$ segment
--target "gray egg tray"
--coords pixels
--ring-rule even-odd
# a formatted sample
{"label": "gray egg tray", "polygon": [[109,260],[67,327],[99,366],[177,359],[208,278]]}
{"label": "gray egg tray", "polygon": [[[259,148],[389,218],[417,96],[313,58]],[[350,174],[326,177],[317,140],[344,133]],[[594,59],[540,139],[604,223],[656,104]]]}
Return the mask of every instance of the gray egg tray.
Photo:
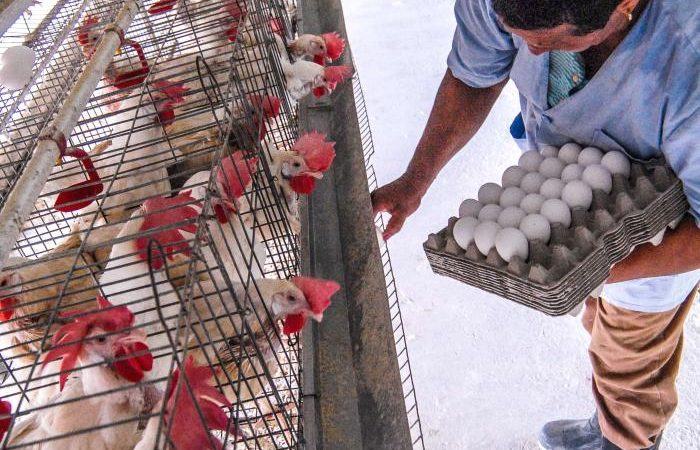
{"label": "gray egg tray", "polygon": [[630,178],[619,175],[613,176],[613,192],[594,191],[593,203],[588,211],[581,209],[572,211],[572,224],[568,229],[554,224],[550,243],[530,242],[528,261],[515,257],[507,264],[493,248],[487,256],[483,256],[472,242],[465,251],[460,248],[452,236],[452,229],[457,218],[451,218],[448,226],[436,234],[431,234],[423,245],[433,272],[450,277],[553,316],[569,313],[605,282],[613,265],[626,257],[637,245],[651,241],[657,244],[667,227],[677,225],[689,208],[681,183],[663,161],[643,164],[632,161]]}

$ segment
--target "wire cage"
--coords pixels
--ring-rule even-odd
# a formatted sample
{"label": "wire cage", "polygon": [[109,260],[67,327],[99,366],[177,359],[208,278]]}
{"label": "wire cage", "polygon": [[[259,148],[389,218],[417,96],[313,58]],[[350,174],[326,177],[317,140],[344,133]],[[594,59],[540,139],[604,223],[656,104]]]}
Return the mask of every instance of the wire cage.
{"label": "wire cage", "polygon": [[[163,0],[145,5],[124,32],[120,54],[114,56],[80,116],[0,276],[0,347],[4,376],[0,397],[13,412],[4,442],[5,449],[54,445],[58,448],[100,448],[96,442],[109,442],[108,448],[174,448],[178,447],[177,422],[188,418],[189,432],[213,448],[219,438],[230,448],[298,448],[302,443],[300,343],[280,320],[287,313],[302,321],[309,302],[299,271],[297,196],[285,188],[279,160],[298,138],[295,102],[286,95],[280,62],[279,29],[292,31],[294,3],[254,0],[179,2]],[[103,33],[130,2],[57,2],[30,32],[36,42],[37,66],[33,81],[24,90],[2,93],[2,116],[10,141],[3,144],[3,190],[10,193],[41,135],[100,45]],[[117,353],[100,360],[105,343],[119,342]],[[107,380],[109,370],[132,377],[127,384]],[[42,51],[38,42],[54,42]],[[174,412],[192,410],[189,417]],[[164,214],[178,219],[164,222]],[[208,428],[221,430],[209,436]]]}

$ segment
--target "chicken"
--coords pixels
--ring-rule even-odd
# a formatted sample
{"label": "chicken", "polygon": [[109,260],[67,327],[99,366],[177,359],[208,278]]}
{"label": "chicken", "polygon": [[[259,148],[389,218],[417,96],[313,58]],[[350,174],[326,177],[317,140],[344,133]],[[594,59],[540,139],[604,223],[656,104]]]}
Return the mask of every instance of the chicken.
{"label": "chicken", "polygon": [[345,40],[336,32],[332,33],[325,33],[321,35],[304,34],[289,43],[288,47],[292,54],[297,58],[306,57],[311,57],[315,63],[325,66],[327,62],[331,62],[336,60],[343,54],[345,47]]}
{"label": "chicken", "polygon": [[[308,317],[321,322],[325,309],[331,304],[331,298],[340,287],[336,282],[305,277],[294,277],[289,280],[258,279],[253,282],[247,290],[242,283],[232,283],[232,292],[225,289],[215,280],[198,282],[196,288],[197,295],[193,299],[192,334],[188,342],[189,352],[199,364],[209,363],[223,368],[224,372],[216,377],[228,400],[246,402],[259,397],[269,380],[264,374],[263,366],[273,375],[279,370],[281,356],[277,354],[283,346],[277,323],[283,321],[282,332],[287,336],[303,330]],[[265,402],[258,407],[262,410],[271,411],[275,407]]]}
{"label": "chicken", "polygon": [[[177,368],[172,376],[166,394],[164,415],[153,415],[149,420],[140,442],[135,446],[134,450],[150,450],[157,448],[158,442],[172,444],[164,446],[166,449],[187,450],[197,450],[220,449],[224,447],[219,439],[211,434],[210,430],[227,431],[229,436],[237,436],[237,430],[222,408],[230,408],[231,404],[220,392],[206,381],[212,377],[212,369],[207,366],[197,366],[191,357],[185,361],[183,376]],[[154,412],[160,411],[164,408],[161,403],[154,408]]]}
{"label": "chicken", "polygon": [[[131,450],[138,441],[138,416],[150,410],[158,397],[157,392],[149,385],[137,385],[152,366],[153,360],[142,331],[132,328],[135,316],[125,307],[115,307],[105,298],[97,297],[98,309],[86,313],[82,312],[69,317],[70,322],[58,329],[52,340],[52,350],[45,355],[44,363],[61,359],[59,382],[60,391],[52,398],[47,407],[35,410],[23,418],[18,417],[6,443],[10,446],[30,445],[24,448],[65,450]],[[79,376],[68,379],[68,374],[77,366],[81,367]]]}
{"label": "chicken", "polygon": [[[136,315],[137,324],[142,325],[149,337],[149,345],[155,357],[155,366],[151,373],[151,379],[163,379],[169,374],[173,348],[159,316],[159,311],[163,316],[169,329],[177,329],[177,318],[183,305],[173,283],[183,283],[189,264],[186,257],[191,255],[191,248],[182,232],[196,233],[196,224],[190,223],[200,214],[193,204],[194,199],[183,194],[173,198],[156,198],[147,200],[142,207],[135,210],[117,237],[118,242],[113,245],[109,261],[100,282],[103,291],[115,305],[127,305]],[[149,260],[149,248],[151,239],[162,245],[163,253],[157,246],[150,246],[151,256]],[[163,269],[166,258],[172,262],[167,273]],[[153,297],[158,294],[158,301]]]}
{"label": "chicken", "polygon": [[[73,311],[78,308],[94,308],[94,301],[97,291],[96,277],[99,269],[95,263],[93,254],[86,251],[76,254],[81,245],[80,236],[73,234],[46,255],[36,260],[31,261],[25,258],[12,258],[0,275],[0,345],[5,359],[11,362],[15,383],[8,383],[2,387],[2,395],[6,398],[23,388],[33,364],[40,350],[41,341],[47,332],[50,336],[59,326],[62,320],[55,316],[52,328],[47,330],[50,318],[59,302],[61,312]],[[43,398],[49,394],[41,389],[29,391],[32,398],[37,395]],[[65,291],[63,288],[69,276]]]}
{"label": "chicken", "polygon": [[4,437],[6,433],[9,428],[11,420],[11,414],[12,408],[9,402],[4,400],[0,400],[0,442],[2,442]]}
{"label": "chicken", "polygon": [[272,209],[281,208],[293,233],[298,234],[300,230],[300,223],[298,207],[298,199],[300,194],[308,194],[314,189],[316,180],[321,178],[323,173],[328,170],[335,155],[334,142],[325,140],[325,134],[319,133],[309,133],[300,137],[290,151],[282,151],[274,149],[266,142],[266,150],[262,153],[270,158],[269,163],[270,170],[274,184],[270,186],[266,184],[257,188],[253,193],[245,196],[242,200],[249,203],[241,206],[241,212],[250,211],[254,213],[244,215],[249,227],[260,230],[263,242],[274,238],[276,234],[273,222],[282,218],[268,217],[273,214]]}
{"label": "chicken", "polygon": [[[222,159],[220,166],[216,168],[215,183],[211,198],[211,209],[204,211],[205,215],[212,217],[206,221],[208,245],[200,247],[208,268],[213,269],[219,265],[215,253],[220,258],[223,265],[222,269],[230,280],[246,282],[249,277],[258,278],[262,277],[262,268],[265,263],[266,249],[260,242],[258,237],[245,225],[242,218],[236,214],[241,197],[252,182],[252,178],[258,158],[246,160],[241,151]],[[207,171],[195,173],[183,186],[181,194],[186,193],[202,203],[207,194],[211,173]],[[201,212],[206,204],[192,206]],[[194,237],[186,233],[182,233],[187,238]]]}
{"label": "chicken", "polygon": [[[179,154],[174,154],[167,142],[162,139],[162,129],[157,123],[171,123],[174,119],[174,105],[182,101],[185,88],[173,82],[159,81],[153,83],[153,103],[139,104],[140,99],[138,95],[131,96],[121,103],[120,113],[112,117],[112,139],[96,146],[88,155],[101,181],[108,188],[100,205],[89,200],[89,207],[84,210],[79,227],[82,231],[89,227],[98,208],[103,212],[108,223],[112,223],[111,216],[121,216],[124,210],[138,206],[146,198],[167,193],[171,190],[166,166]],[[58,193],[57,203],[61,195],[84,183],[84,176],[76,161],[71,161],[55,168],[41,193],[51,198]],[[83,200],[88,201],[93,192],[86,192],[87,198],[83,198],[73,195],[65,206],[71,206],[77,201]]]}

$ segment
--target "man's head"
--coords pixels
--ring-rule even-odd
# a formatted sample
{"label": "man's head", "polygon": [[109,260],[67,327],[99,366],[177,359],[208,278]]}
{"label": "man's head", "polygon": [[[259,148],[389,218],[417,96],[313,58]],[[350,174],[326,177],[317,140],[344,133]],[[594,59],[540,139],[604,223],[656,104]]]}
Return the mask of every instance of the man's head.
{"label": "man's head", "polygon": [[599,44],[615,33],[625,28],[629,22],[628,15],[641,0],[492,0],[494,10],[507,29],[525,40],[530,50],[535,54],[539,54],[554,50],[581,51]]}

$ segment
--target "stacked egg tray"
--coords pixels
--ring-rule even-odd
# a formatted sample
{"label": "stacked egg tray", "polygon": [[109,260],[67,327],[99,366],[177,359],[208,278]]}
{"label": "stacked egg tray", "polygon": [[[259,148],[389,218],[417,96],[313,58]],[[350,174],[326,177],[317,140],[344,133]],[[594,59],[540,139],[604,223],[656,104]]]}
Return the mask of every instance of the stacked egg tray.
{"label": "stacked egg tray", "polygon": [[592,293],[598,291],[608,277],[612,266],[627,256],[637,245],[648,242],[659,243],[667,227],[675,227],[687,212],[688,206],[681,183],[662,160],[641,164],[632,160],[629,178],[620,173],[613,175],[613,186],[610,193],[593,189],[593,199],[589,209],[578,208],[571,211],[571,226],[552,225],[550,242],[530,241],[527,260],[514,256],[507,263],[493,247],[485,257],[472,241],[464,251],[452,237],[452,229],[459,218],[451,218],[447,227],[436,234],[431,234],[424,244],[424,249],[434,272],[460,281],[553,316],[563,315],[573,310]]}

